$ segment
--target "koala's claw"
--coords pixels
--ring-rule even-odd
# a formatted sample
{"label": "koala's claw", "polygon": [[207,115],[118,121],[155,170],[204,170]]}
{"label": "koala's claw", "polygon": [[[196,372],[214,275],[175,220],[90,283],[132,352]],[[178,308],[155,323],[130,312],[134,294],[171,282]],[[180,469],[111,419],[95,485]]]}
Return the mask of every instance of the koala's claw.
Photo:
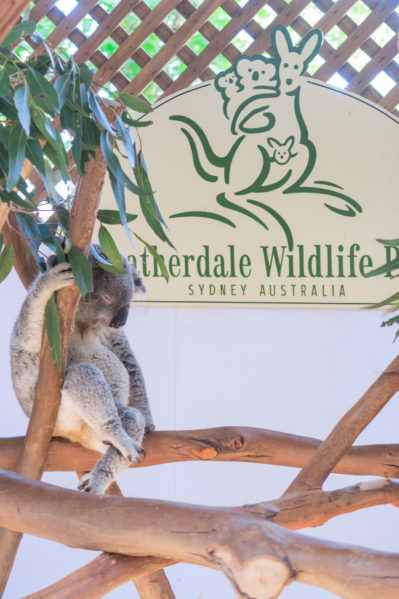
{"label": "koala's claw", "polygon": [[95,479],[96,477],[92,471],[84,474],[79,481],[77,489],[85,492],[94,494],[101,495],[105,493],[105,488],[97,481]]}
{"label": "koala's claw", "polygon": [[69,285],[73,284],[75,280],[71,267],[69,263],[64,262],[57,264],[49,270],[47,271],[46,275],[51,282],[52,286],[54,290],[58,290]]}

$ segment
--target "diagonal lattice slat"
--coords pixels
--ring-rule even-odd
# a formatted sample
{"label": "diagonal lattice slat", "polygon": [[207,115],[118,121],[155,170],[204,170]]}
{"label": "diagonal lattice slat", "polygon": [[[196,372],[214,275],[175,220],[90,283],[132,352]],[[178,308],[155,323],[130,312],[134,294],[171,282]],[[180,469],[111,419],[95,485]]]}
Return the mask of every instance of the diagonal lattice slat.
{"label": "diagonal lattice slat", "polygon": [[[267,2],[235,0],[119,0],[79,0],[69,14],[62,13],[62,5],[55,0],[36,0],[30,17],[40,24],[49,24],[48,41],[52,46],[62,45],[76,49],[75,57],[79,61],[87,61],[97,69],[96,80],[99,85],[144,96],[151,102],[163,95],[174,93],[194,82],[210,80],[218,72],[228,67],[243,52],[250,55],[270,53],[270,35],[273,25],[284,24],[301,37],[316,26],[323,31],[325,38],[318,61],[309,68],[312,76],[323,81],[330,81],[365,97],[398,114],[399,96],[399,59],[396,36],[399,25],[399,0],[271,0]],[[95,25],[90,35],[81,27],[82,19],[89,19]],[[111,50],[103,50],[107,44],[112,46]]]}

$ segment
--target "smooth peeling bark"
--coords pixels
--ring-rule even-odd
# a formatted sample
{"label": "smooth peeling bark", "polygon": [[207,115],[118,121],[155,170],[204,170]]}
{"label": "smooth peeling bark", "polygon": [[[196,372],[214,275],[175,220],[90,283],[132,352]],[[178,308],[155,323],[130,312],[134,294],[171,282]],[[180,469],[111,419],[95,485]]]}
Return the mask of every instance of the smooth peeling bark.
{"label": "smooth peeling bark", "polygon": [[[144,467],[163,464],[190,461],[231,461],[278,465],[294,467],[303,467],[321,444],[321,440],[269,430],[246,427],[221,427],[208,429],[185,431],[156,431],[147,435],[143,443],[147,456],[139,465],[135,463],[130,467]],[[344,474],[381,476],[387,478],[396,478],[399,474],[399,444],[382,445],[361,445],[352,447],[343,457],[336,466],[334,472]],[[100,455],[68,440],[53,439],[48,454],[45,471],[90,471]],[[22,437],[0,439],[0,467],[14,472],[23,441]]]}
{"label": "smooth peeling bark", "polygon": [[[103,553],[91,562],[51,586],[24,597],[24,599],[99,599],[119,586],[124,584],[133,579],[137,583],[144,577],[148,577],[154,572],[175,562],[161,558],[133,557],[116,554]],[[157,599],[163,595],[158,594]]]}
{"label": "smooth peeling bark", "polygon": [[392,554],[322,541],[289,531],[273,523],[263,521],[241,510],[229,508],[210,508],[163,501],[97,496],[64,489],[1,470],[0,475],[0,524],[9,528],[65,544],[69,546],[129,555],[149,555],[221,569],[232,582],[239,597],[257,599],[276,597],[286,585],[295,580],[318,586],[348,599],[397,599],[399,595],[399,554]]}

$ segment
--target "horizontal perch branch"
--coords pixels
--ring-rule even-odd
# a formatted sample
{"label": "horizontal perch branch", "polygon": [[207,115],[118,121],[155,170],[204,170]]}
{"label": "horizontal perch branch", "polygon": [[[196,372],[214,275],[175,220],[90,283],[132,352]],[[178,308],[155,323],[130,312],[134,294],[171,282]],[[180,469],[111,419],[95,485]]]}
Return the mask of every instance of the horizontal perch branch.
{"label": "horizontal perch branch", "polygon": [[[220,427],[210,429],[183,431],[156,431],[146,436],[144,443],[147,456],[141,463],[141,467],[194,460],[225,461],[238,461],[299,467],[303,467],[321,444],[321,440],[264,429],[245,427]],[[388,478],[397,478],[399,473],[399,444],[361,445],[351,448],[336,466],[333,472],[345,474],[382,476]],[[68,441],[53,439],[50,448],[45,469],[49,471],[90,471],[98,458],[98,454]],[[14,471],[23,442],[23,437],[0,439],[0,468]]]}
{"label": "horizontal perch branch", "polygon": [[209,508],[163,501],[101,496],[80,493],[29,479],[4,471],[0,471],[0,526],[49,539],[69,546],[139,556],[153,555],[162,558],[197,564],[222,570],[230,580],[240,598],[250,597],[254,599],[277,597],[285,586],[294,580],[318,586],[348,599],[374,599],[378,597],[397,599],[399,592],[399,555],[379,552],[317,540],[288,530],[244,511],[231,508]]}

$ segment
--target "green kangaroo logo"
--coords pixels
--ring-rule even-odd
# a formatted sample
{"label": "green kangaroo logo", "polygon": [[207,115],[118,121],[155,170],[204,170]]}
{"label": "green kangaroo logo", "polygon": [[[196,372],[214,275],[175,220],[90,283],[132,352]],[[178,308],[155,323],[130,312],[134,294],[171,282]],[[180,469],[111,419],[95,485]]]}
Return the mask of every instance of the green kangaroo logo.
{"label": "green kangaroo logo", "polygon": [[[343,201],[341,206],[324,203],[328,209],[343,216],[352,217],[363,211],[359,203],[345,194],[342,187],[330,181],[315,181],[311,184],[307,183],[315,165],[317,154],[301,112],[300,101],[301,87],[305,80],[303,76],[309,63],[318,52],[322,43],[322,34],[320,30],[310,31],[296,48],[286,28],[278,25],[272,32],[272,43],[274,58],[242,56],[235,61],[231,68],[217,75],[214,85],[223,100],[223,114],[230,122],[230,129],[233,137],[232,146],[226,155],[220,156],[215,153],[205,132],[193,119],[183,115],[174,115],[169,118],[182,124],[181,130],[187,139],[197,174],[206,181],[214,183],[223,179],[230,192],[220,192],[215,198],[219,206],[246,215],[268,230],[267,224],[249,208],[255,206],[266,212],[279,223],[285,234],[289,248],[293,249],[293,237],[289,225],[279,213],[266,203],[253,198],[253,194],[265,194],[281,188],[283,194],[304,193],[320,194]],[[192,211],[173,214],[170,218],[193,217],[211,218],[236,228],[232,220],[216,212]],[[245,173],[246,182],[243,186],[242,160],[244,155],[254,157]],[[241,197],[251,195],[243,202],[239,201]]]}

